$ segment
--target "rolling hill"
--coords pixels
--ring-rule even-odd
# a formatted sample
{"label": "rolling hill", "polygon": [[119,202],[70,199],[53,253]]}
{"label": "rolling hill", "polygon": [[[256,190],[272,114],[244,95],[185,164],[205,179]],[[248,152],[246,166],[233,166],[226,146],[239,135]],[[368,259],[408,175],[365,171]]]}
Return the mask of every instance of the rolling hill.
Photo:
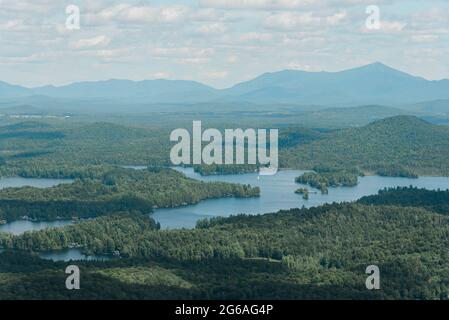
{"label": "rolling hill", "polygon": [[281,165],[285,167],[308,168],[315,168],[320,167],[336,169],[340,168],[351,169],[357,168],[366,172],[375,172],[379,174],[392,176],[399,175],[406,175],[410,173],[423,175],[427,174],[432,175],[436,174],[449,175],[449,164],[447,160],[449,156],[449,127],[434,125],[413,116],[397,116],[373,122],[363,127],[338,130],[325,134],[320,140],[296,147],[282,150],[280,156]]}
{"label": "rolling hill", "polygon": [[421,102],[413,105],[405,106],[403,107],[408,110],[413,110],[421,112],[425,112],[430,113],[448,115],[449,113],[449,99],[444,99],[442,100],[437,100]]}

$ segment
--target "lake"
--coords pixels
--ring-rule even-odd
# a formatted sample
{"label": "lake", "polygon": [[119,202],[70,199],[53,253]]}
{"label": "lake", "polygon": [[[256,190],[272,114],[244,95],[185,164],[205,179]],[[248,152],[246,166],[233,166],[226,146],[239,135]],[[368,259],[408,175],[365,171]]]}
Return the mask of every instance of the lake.
{"label": "lake", "polygon": [[[304,206],[309,207],[321,205],[325,203],[353,201],[367,195],[377,194],[378,190],[388,187],[405,186],[414,186],[429,189],[449,189],[449,177],[421,177],[417,179],[371,176],[359,177],[359,184],[354,187],[329,188],[329,194],[324,195],[319,192],[309,194],[309,200],[304,200],[301,195],[295,194],[294,191],[303,185],[295,183],[295,178],[307,171],[292,170],[279,171],[275,176],[260,176],[256,173],[236,175],[210,176],[203,176],[194,172],[192,168],[174,168],[190,177],[204,181],[220,181],[233,183],[248,184],[261,187],[261,196],[257,198],[246,198],[238,199],[234,198],[214,199],[205,200],[198,204],[177,208],[162,208],[156,210],[152,217],[161,224],[163,229],[184,228],[193,228],[198,220],[211,217],[236,215],[241,213],[252,214],[258,214],[276,212],[282,209],[290,209]],[[313,192],[318,190],[308,188]]]}
{"label": "lake", "polygon": [[[173,168],[183,173],[188,177],[204,181],[220,181],[233,183],[248,184],[261,187],[261,194],[259,198],[229,198],[205,200],[197,204],[183,207],[157,209],[152,216],[164,229],[185,228],[193,228],[198,220],[220,216],[228,216],[242,213],[251,214],[259,214],[300,207],[309,207],[321,205],[325,203],[353,201],[367,195],[377,194],[378,190],[388,187],[405,186],[414,186],[429,189],[449,189],[449,178],[443,177],[421,177],[417,179],[399,178],[372,176],[360,177],[358,186],[352,187],[329,188],[329,194],[323,195],[319,191],[310,188],[309,200],[304,200],[301,195],[295,194],[294,191],[303,185],[295,183],[295,178],[307,171],[293,170],[279,171],[275,176],[260,176],[256,173],[236,175],[212,176],[202,176],[194,172],[192,168],[178,168]],[[0,231],[10,232],[18,234],[28,231],[38,230],[49,227],[60,227],[71,223],[71,221],[41,222],[16,221],[0,227]],[[43,258],[58,261],[81,260],[105,260],[109,257],[93,256],[84,256],[79,249],[69,249],[61,251],[42,253]],[[19,185],[19,179],[14,186],[28,185],[32,183],[39,187],[47,187],[61,183],[67,183],[67,180],[36,179],[26,180]],[[141,166],[129,167],[140,170],[146,168]],[[3,178],[0,182],[1,189]]]}

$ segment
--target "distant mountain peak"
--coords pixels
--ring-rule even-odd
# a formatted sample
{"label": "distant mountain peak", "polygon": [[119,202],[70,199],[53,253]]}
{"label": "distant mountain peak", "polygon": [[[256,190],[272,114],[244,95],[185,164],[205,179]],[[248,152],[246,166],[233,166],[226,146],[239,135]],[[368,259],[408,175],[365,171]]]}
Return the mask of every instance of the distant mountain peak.
{"label": "distant mountain peak", "polygon": [[381,73],[386,74],[386,73],[405,76],[412,78],[420,78],[407,73],[394,68],[380,62],[375,62],[373,63],[354,68],[342,71],[340,72],[343,73],[357,72],[372,73]]}
{"label": "distant mountain peak", "polygon": [[382,69],[393,69],[393,68],[381,62],[373,62],[373,63],[365,65],[365,67],[379,68]]}

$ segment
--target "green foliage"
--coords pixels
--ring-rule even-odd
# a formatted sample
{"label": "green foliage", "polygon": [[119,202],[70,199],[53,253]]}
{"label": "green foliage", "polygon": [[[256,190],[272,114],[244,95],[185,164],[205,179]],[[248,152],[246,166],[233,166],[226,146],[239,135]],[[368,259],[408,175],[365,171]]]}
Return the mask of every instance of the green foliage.
{"label": "green foliage", "polygon": [[310,199],[309,198],[309,190],[305,188],[300,188],[295,191],[296,194],[300,194],[303,195],[303,199],[306,200]]}
{"label": "green foliage", "polygon": [[402,167],[404,166],[397,165],[395,166],[386,167],[378,169],[376,172],[379,176],[394,177],[414,178],[418,178],[418,175],[409,169]]}
{"label": "green foliage", "polygon": [[137,235],[141,234],[147,230],[157,230],[160,226],[146,215],[138,213],[118,213],[92,220],[85,221],[72,225],[61,228],[46,229],[41,232],[28,232],[19,237],[11,237],[5,240],[3,246],[20,250],[43,251],[67,249],[71,246],[81,247],[87,253],[100,253],[111,255],[117,250],[124,256],[135,254],[135,244],[132,243],[133,239],[130,235]]}
{"label": "green foliage", "polygon": [[[0,244],[8,251],[0,253],[0,299],[97,299],[101,298],[118,299],[298,299],[302,298],[379,299],[448,299],[449,251],[448,191],[432,191],[409,188],[382,191],[376,196],[363,198],[357,203],[328,205],[309,209],[296,209],[258,216],[239,216],[200,221],[194,230],[160,230],[158,224],[146,215],[154,207],[168,207],[195,203],[203,199],[228,196],[246,197],[259,195],[260,189],[247,186],[198,182],[172,170],[153,167],[169,164],[169,125],[146,128],[129,127],[101,122],[95,124],[26,122],[0,128],[0,171],[2,175],[76,179],[75,183],[44,189],[26,187],[0,190],[0,219],[11,221],[25,215],[38,220],[78,217],[84,218],[95,217],[63,228],[38,231],[17,236],[0,233]],[[360,171],[385,175],[413,177],[418,174],[449,175],[449,130],[411,117],[396,117],[375,122],[367,126],[326,132],[297,128],[299,118],[277,113],[261,124],[280,124],[281,166],[316,170],[297,179],[324,191],[331,186],[355,185]],[[79,262],[83,275],[83,290],[71,292],[64,288],[64,264],[41,260],[35,256],[35,252],[68,248],[80,245],[85,253],[110,254],[119,251],[123,259],[101,262]],[[372,264],[379,265],[382,276],[382,290],[373,292],[365,289],[365,267]],[[254,169],[249,167],[202,166],[195,169],[203,174],[244,172]],[[152,165],[148,170],[138,171],[118,168],[119,165]]]}
{"label": "green foliage", "polygon": [[378,195],[366,196],[357,201],[362,204],[373,205],[392,205],[401,206],[420,207],[430,211],[434,211],[441,214],[449,215],[449,190],[443,191],[440,190],[436,191],[432,191],[424,189],[419,189],[410,185],[410,187],[399,187],[386,189],[379,191]]}
{"label": "green foliage", "polygon": [[[83,269],[83,290],[76,295],[86,298],[161,298],[253,299],[272,298],[297,299],[303,298],[382,299],[445,299],[449,290],[447,260],[449,256],[449,217],[419,208],[396,206],[376,206],[351,203],[329,205],[308,209],[296,209],[258,216],[239,216],[202,221],[194,230],[159,230],[152,220],[138,214],[118,214],[59,229],[42,231],[11,237],[9,248],[28,250],[55,248],[71,242],[82,243],[87,252],[107,253],[119,249],[125,257],[117,261],[97,262],[80,262]],[[17,274],[11,274],[14,263],[22,263],[26,258],[4,253],[0,260],[1,281],[0,298],[28,297],[36,294],[35,298],[46,297],[68,298],[71,293],[57,288],[58,282],[51,281],[39,294],[34,292],[39,284],[55,275],[58,264],[37,264],[32,275],[25,270]],[[382,290],[373,292],[365,289],[365,267],[372,264],[379,265],[382,276]],[[28,287],[30,292],[18,291],[13,295],[7,290],[19,282]]]}
{"label": "green foliage", "polygon": [[328,193],[328,188],[331,187],[347,186],[348,187],[356,186],[358,183],[358,175],[350,172],[344,172],[341,171],[337,172],[332,172],[316,173],[310,172],[306,173],[301,176],[296,178],[295,180],[297,183],[306,184],[321,191],[324,194]]}
{"label": "green foliage", "polygon": [[363,127],[338,130],[324,134],[321,139],[307,144],[281,150],[280,155],[281,167],[292,167],[300,169],[312,169],[316,167],[327,167],[335,170],[360,168],[363,172],[373,172],[385,175],[413,177],[417,175],[449,175],[449,128],[445,126],[436,126],[414,117],[408,116],[400,116],[391,118],[380,120]]}

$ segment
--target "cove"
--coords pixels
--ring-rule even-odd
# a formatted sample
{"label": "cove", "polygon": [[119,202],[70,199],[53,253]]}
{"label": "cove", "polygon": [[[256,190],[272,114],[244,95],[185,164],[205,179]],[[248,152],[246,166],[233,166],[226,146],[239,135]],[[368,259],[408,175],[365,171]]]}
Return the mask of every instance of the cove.
{"label": "cove", "polygon": [[[39,188],[47,188],[66,183],[71,183],[74,181],[71,179],[54,179],[34,178],[12,177],[6,178],[0,178],[0,189],[11,188],[15,188],[27,186]],[[11,233],[17,235],[21,234],[27,231],[35,231],[40,230],[51,227],[60,227],[71,223],[71,221],[67,221],[63,220],[59,221],[43,222],[35,222],[27,220],[19,220],[13,222],[2,225],[0,225],[0,232],[6,232]]]}
{"label": "cove", "polygon": [[[449,189],[449,177],[421,177],[415,179],[373,176],[359,177],[359,184],[354,187],[329,188],[329,194],[323,195],[316,190],[304,185],[295,183],[295,178],[307,171],[295,170],[283,170],[272,176],[260,176],[256,173],[247,174],[203,176],[194,172],[192,168],[185,168],[177,167],[173,169],[181,172],[194,179],[205,181],[220,181],[233,183],[248,184],[261,187],[261,194],[259,198],[247,198],[243,199],[231,198],[205,200],[197,204],[184,207],[156,209],[152,217],[161,224],[162,229],[193,228],[200,219],[241,214],[260,214],[274,212],[285,209],[297,208],[302,206],[309,207],[318,206],[326,203],[354,201],[364,196],[376,194],[380,190],[386,187],[411,186],[433,190],[440,189],[444,190]],[[305,187],[312,191],[307,201],[299,195],[293,192],[300,187]]]}
{"label": "cove", "polygon": [[35,178],[12,177],[0,178],[0,189],[11,188],[22,187],[26,186],[40,188],[47,188],[66,183],[71,183],[74,181],[71,179],[57,179]]}

